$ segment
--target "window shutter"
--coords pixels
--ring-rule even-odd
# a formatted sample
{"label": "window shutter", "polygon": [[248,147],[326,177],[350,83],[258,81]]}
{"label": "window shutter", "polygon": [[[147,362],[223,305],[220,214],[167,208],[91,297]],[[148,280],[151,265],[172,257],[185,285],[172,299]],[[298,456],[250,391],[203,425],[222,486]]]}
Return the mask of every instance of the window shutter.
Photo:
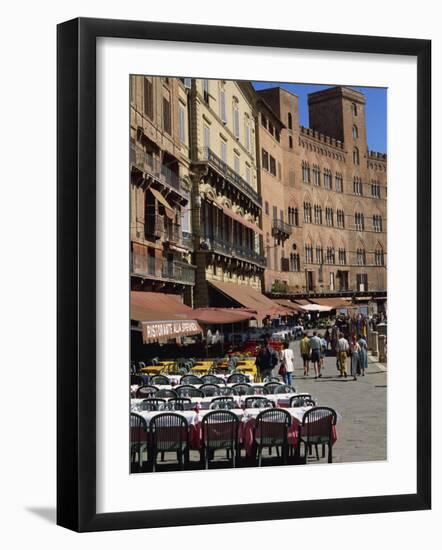
{"label": "window shutter", "polygon": [[146,79],[144,79],[144,110],[146,115],[151,119],[153,119],[153,85],[151,81]]}
{"label": "window shutter", "polygon": [[227,121],[226,111],[225,96],[225,92],[224,90],[220,90],[220,117],[222,121],[226,123]]}

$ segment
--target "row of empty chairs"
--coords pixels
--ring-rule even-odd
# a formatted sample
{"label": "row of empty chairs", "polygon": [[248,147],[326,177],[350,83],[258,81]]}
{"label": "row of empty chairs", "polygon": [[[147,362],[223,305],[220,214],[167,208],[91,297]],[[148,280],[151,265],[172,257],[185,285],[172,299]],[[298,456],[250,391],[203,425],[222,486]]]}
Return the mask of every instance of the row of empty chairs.
{"label": "row of empty chairs", "polygon": [[[200,385],[209,383],[220,384],[249,382],[248,376],[242,373],[233,373],[226,379],[216,375],[212,374],[205,375],[200,377],[193,374],[188,374],[181,377],[181,384],[185,384]],[[150,376],[146,374],[131,374],[131,384],[142,385],[148,384],[155,385],[170,385],[170,380],[168,376],[160,374]]]}
{"label": "row of empty chairs", "polygon": [[[167,400],[160,397],[152,397],[143,400],[138,405],[139,410],[158,411],[180,411],[189,410],[192,406],[192,402],[190,398],[177,397],[173,397]],[[271,408],[275,406],[275,403],[265,396],[258,395],[246,397],[244,403],[245,408]],[[210,409],[233,409],[238,406],[233,396],[224,396],[222,397],[214,397],[210,402]],[[296,395],[291,397],[289,403],[289,407],[314,406],[316,405],[310,394],[305,394],[301,395]]]}
{"label": "row of empty chairs", "polygon": [[[131,413],[131,460],[141,468],[143,467],[143,451],[147,454],[148,469],[155,471],[158,453],[176,452],[179,465],[183,470],[188,465],[190,445],[188,423],[185,417],[177,413],[165,412],[151,418],[148,424],[144,417],[136,413]],[[204,416],[201,423],[201,439],[200,458],[207,469],[217,450],[226,450],[234,468],[240,456],[239,425],[240,419],[230,410],[213,410]],[[262,449],[276,447],[277,451],[281,450],[283,463],[287,463],[289,452],[288,430],[292,423],[291,415],[284,409],[273,408],[261,411],[256,418],[253,430],[253,435],[258,466],[262,466]],[[297,448],[292,450],[300,456],[301,445],[304,444],[304,456],[305,462],[310,449],[314,446],[319,460],[318,445],[323,445],[323,456],[328,445],[328,462],[332,462],[332,433],[337,420],[337,414],[333,409],[326,407],[314,407],[305,412],[298,429]]]}
{"label": "row of empty chairs", "polygon": [[291,393],[296,393],[296,388],[288,385],[275,382],[271,382],[263,385],[253,385],[246,383],[240,383],[229,386],[209,383],[198,386],[187,384],[177,386],[172,389],[158,387],[153,385],[144,385],[139,387],[136,392],[136,397],[141,398],[146,397],[174,398],[172,397],[205,397],[235,395],[261,395]]}

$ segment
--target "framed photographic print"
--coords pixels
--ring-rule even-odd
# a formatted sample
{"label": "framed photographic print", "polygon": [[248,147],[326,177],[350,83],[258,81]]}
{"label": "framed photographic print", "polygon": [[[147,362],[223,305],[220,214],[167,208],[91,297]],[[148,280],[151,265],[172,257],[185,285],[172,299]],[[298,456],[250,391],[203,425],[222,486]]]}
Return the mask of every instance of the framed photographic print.
{"label": "framed photographic print", "polygon": [[431,348],[416,343],[430,340],[430,46],[425,40],[78,18],[58,25],[58,524],[78,532],[426,509],[430,508]]}

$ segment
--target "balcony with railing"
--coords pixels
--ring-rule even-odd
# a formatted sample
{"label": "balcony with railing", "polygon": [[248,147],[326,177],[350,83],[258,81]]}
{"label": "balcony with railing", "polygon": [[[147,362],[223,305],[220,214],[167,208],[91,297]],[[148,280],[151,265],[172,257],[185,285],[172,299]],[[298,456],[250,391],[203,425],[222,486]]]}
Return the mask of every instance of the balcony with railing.
{"label": "balcony with railing", "polygon": [[131,273],[136,276],[164,281],[164,280],[182,284],[195,285],[195,273],[196,267],[185,262],[177,261],[168,261],[161,258],[157,258],[140,254],[132,253],[131,258]]}
{"label": "balcony with railing", "polygon": [[195,273],[196,267],[192,265],[185,262],[175,261],[164,261],[162,268],[162,278],[185,284],[195,284]]}
{"label": "balcony with railing", "polygon": [[216,237],[212,237],[207,239],[206,239],[212,251],[222,254],[231,258],[237,257],[238,258],[258,265],[262,267],[266,267],[266,257],[252,249],[239,244]]}
{"label": "balcony with railing", "polygon": [[231,168],[208,147],[204,147],[200,149],[199,160],[208,162],[216,171],[230,182],[245,195],[256,204],[261,207],[262,205],[262,199],[249,183],[243,179],[240,175]]}
{"label": "balcony with railing", "polygon": [[179,176],[167,166],[160,162],[159,158],[145,151],[141,146],[131,142],[130,151],[130,161],[132,165],[136,166],[139,170],[148,174],[158,181],[178,191],[182,192]]}
{"label": "balcony with railing", "polygon": [[272,236],[280,240],[286,240],[290,235],[292,231],[292,226],[280,219],[274,219],[272,222]]}

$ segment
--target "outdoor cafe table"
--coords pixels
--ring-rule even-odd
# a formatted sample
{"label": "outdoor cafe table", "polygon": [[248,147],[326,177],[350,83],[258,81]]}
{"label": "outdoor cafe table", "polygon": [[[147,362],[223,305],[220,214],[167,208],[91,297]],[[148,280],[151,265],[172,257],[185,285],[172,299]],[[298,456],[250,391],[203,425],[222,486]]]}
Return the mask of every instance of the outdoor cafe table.
{"label": "outdoor cafe table", "polygon": [[[239,442],[245,450],[247,456],[252,456],[254,452],[254,429],[256,417],[262,410],[254,408],[252,409],[230,409],[240,420],[239,431]],[[202,445],[202,418],[210,411],[206,410],[195,411],[191,410],[187,411],[177,411],[174,413],[186,418],[189,426],[189,444],[191,449],[196,450],[200,450]],[[284,408],[289,413],[292,419],[292,423],[288,430],[288,443],[296,449],[298,445],[298,428],[302,422],[303,416],[311,407]],[[148,426],[152,418],[162,412],[160,411],[137,411],[146,421]],[[334,444],[337,439],[336,427],[333,427],[332,440]]]}

